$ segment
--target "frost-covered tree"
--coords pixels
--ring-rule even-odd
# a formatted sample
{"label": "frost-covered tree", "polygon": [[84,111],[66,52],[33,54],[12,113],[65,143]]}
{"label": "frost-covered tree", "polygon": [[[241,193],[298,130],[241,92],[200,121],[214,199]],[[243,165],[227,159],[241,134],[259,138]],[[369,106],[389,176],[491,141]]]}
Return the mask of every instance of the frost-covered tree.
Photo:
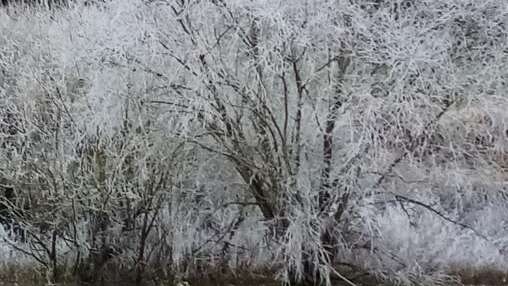
{"label": "frost-covered tree", "polygon": [[[418,205],[437,212],[428,205],[407,196],[407,189],[423,190],[446,186],[434,172],[439,168],[444,176],[454,179],[462,194],[474,178],[459,178],[457,173],[480,168],[485,171],[494,159],[481,150],[490,144],[479,138],[474,143],[453,135],[456,122],[470,128],[460,117],[469,114],[468,106],[476,106],[499,100],[505,105],[506,75],[501,69],[506,62],[506,5],[496,0],[487,3],[436,1],[352,1],[243,2],[231,1],[175,1],[163,3],[172,9],[160,9],[161,18],[174,20],[159,21],[161,35],[159,41],[178,69],[179,78],[175,80],[175,88],[168,103],[194,113],[197,121],[209,132],[210,141],[198,141],[205,149],[225,155],[230,160],[246,183],[264,218],[274,225],[276,239],[283,242],[282,256],[287,260],[288,274],[313,280],[326,280],[332,269],[338,251],[363,234],[357,230],[343,231],[357,223],[356,206],[365,200],[396,200],[402,205]],[[499,119],[497,136],[491,135],[489,140],[505,140],[503,119]],[[477,74],[493,74],[496,79],[478,80]],[[494,117],[492,111],[480,116]]]}
{"label": "frost-covered tree", "polygon": [[17,249],[33,257],[57,276],[60,265],[72,264],[76,272],[93,273],[112,264],[135,271],[138,282],[148,273],[184,273],[204,267],[275,267],[283,281],[293,283],[301,281],[329,285],[335,277],[350,282],[341,269],[344,265],[405,283],[422,282],[428,273],[436,281],[450,264],[470,264],[468,258],[451,255],[422,256],[417,249],[438,247],[423,240],[416,246],[408,246],[415,237],[426,237],[442,227],[449,233],[434,234],[458,248],[480,256],[473,243],[492,255],[485,262],[506,265],[504,231],[493,232],[479,225],[481,214],[505,207],[507,129],[507,33],[508,5],[505,1],[441,0],[409,1],[320,1],[203,1],[185,0],[139,1],[110,1],[99,7],[73,3],[68,9],[55,11],[27,10],[14,22],[11,10],[0,13],[0,56],[1,144],[0,183],[14,192],[16,200],[4,198],[0,211],[23,226],[27,243],[8,242]]}

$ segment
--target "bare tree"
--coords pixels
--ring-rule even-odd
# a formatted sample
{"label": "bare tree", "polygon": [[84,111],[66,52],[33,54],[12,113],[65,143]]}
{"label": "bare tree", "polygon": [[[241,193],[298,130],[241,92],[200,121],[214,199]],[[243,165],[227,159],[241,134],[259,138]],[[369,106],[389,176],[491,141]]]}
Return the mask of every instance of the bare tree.
{"label": "bare tree", "polygon": [[[341,269],[345,266],[409,284],[421,282],[428,276],[437,279],[453,248],[468,253],[459,261],[488,261],[477,254],[485,249],[500,265],[508,265],[502,248],[508,244],[501,231],[478,225],[477,221],[504,205],[506,170],[506,46],[506,4],[502,1],[331,1],[217,1],[210,0],[112,1],[98,7],[76,2],[67,9],[20,9],[15,20],[0,10],[0,219],[18,228],[21,241],[6,236],[4,242],[46,268],[50,280],[60,280],[70,273],[86,280],[128,277],[141,284],[147,277],[164,276],[168,279],[215,270],[272,267],[285,283],[331,284],[335,277],[351,283],[355,275],[345,275]],[[443,253],[422,255],[437,245]],[[409,240],[420,235],[418,248]],[[435,231],[442,226],[448,236]]]}

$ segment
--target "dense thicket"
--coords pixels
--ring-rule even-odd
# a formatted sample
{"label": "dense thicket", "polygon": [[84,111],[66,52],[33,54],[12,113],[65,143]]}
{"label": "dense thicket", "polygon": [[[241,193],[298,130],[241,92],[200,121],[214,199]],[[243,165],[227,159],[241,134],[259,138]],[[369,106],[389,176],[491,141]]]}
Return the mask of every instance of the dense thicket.
{"label": "dense thicket", "polygon": [[295,1],[159,1],[118,1],[96,6],[75,3],[64,9],[0,10],[0,189],[0,217],[6,231],[3,237],[5,244],[47,271],[55,281],[70,273],[87,281],[98,277],[96,273],[131,273],[138,282],[149,276],[190,275],[205,270],[273,269],[282,281],[330,284],[334,277],[349,281],[338,269],[345,265],[406,284],[442,281],[453,267],[506,267],[506,194],[507,162],[508,2],[464,0],[386,1],[343,0]]}
{"label": "dense thicket", "polygon": [[2,6],[16,5],[33,6],[44,6],[48,8],[52,8],[56,6],[61,6],[66,4],[69,2],[66,0],[2,0],[1,3]]}

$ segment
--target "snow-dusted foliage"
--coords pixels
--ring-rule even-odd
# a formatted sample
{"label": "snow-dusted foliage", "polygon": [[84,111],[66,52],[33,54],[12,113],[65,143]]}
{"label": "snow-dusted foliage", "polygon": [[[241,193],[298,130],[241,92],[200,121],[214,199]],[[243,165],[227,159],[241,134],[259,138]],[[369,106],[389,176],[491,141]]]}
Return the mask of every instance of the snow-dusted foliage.
{"label": "snow-dusted foliage", "polygon": [[249,1],[227,0],[114,0],[102,2],[72,3],[63,8],[13,6],[0,9],[0,217],[5,226],[4,244],[49,270],[54,280],[69,272],[86,279],[112,266],[117,270],[133,270],[138,281],[149,275],[190,275],[202,269],[274,269],[282,281],[293,283],[302,280],[328,284],[336,278],[352,283],[340,268],[345,265],[405,284],[444,282],[451,267],[507,267],[506,190],[508,155],[508,2],[501,0],[385,0]]}

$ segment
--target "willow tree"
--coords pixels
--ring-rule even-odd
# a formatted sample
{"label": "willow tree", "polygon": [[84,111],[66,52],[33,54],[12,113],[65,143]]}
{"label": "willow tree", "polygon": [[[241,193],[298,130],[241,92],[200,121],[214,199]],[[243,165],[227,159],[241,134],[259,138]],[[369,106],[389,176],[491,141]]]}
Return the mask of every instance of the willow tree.
{"label": "willow tree", "polygon": [[[450,112],[460,112],[464,104],[483,100],[483,96],[494,97],[507,89],[499,84],[506,74],[497,69],[492,89],[471,91],[472,65],[484,72],[507,61],[502,51],[506,44],[506,34],[502,17],[506,15],[506,5],[497,0],[480,5],[473,1],[458,2],[440,1],[293,1],[289,2],[205,1],[159,1],[156,15],[159,32],[157,40],[178,74],[166,103],[194,114],[194,118],[206,131],[207,137],[189,138],[205,149],[222,155],[229,159],[245,182],[260,211],[272,229],[271,233],[283,246],[289,279],[327,282],[344,239],[354,240],[358,233],[345,231],[355,216],[355,208],[365,197],[399,201],[402,205],[418,203],[398,192],[399,188],[415,186],[400,170],[427,170],[447,166],[447,162],[482,161],[480,156],[469,157],[452,155],[447,147],[463,145],[460,139],[449,137]],[[489,82],[476,80],[475,84],[486,87]],[[427,176],[419,187],[431,182]],[[459,154],[468,152],[459,146]]]}
{"label": "willow tree", "polygon": [[[378,221],[391,211],[405,216],[412,232],[423,233],[432,227],[419,224],[419,218],[430,213],[449,223],[468,230],[468,239],[480,237],[492,247],[501,244],[463,222],[463,214],[469,203],[493,202],[504,196],[507,159],[506,124],[507,5],[505,1],[443,0],[409,1],[324,0],[312,1],[155,0],[137,1],[112,0],[99,7],[74,4],[67,10],[24,9],[15,20],[0,10],[0,117],[0,187],[12,189],[20,201],[0,200],[1,214],[17,220],[30,232],[24,249],[53,271],[69,257],[54,246],[65,244],[75,256],[74,265],[96,260],[89,272],[95,275],[113,251],[121,267],[135,270],[138,282],[154,269],[177,270],[188,261],[215,266],[217,255],[242,256],[243,261],[251,261],[252,244],[267,246],[253,256],[258,260],[276,267],[286,282],[329,283],[333,275],[345,280],[337,266],[351,264],[391,278],[402,273],[420,283],[421,261],[406,254],[380,229],[390,223]],[[244,238],[247,221],[255,224],[248,234],[261,230],[265,238]],[[36,194],[29,211],[25,212],[23,200]]]}

